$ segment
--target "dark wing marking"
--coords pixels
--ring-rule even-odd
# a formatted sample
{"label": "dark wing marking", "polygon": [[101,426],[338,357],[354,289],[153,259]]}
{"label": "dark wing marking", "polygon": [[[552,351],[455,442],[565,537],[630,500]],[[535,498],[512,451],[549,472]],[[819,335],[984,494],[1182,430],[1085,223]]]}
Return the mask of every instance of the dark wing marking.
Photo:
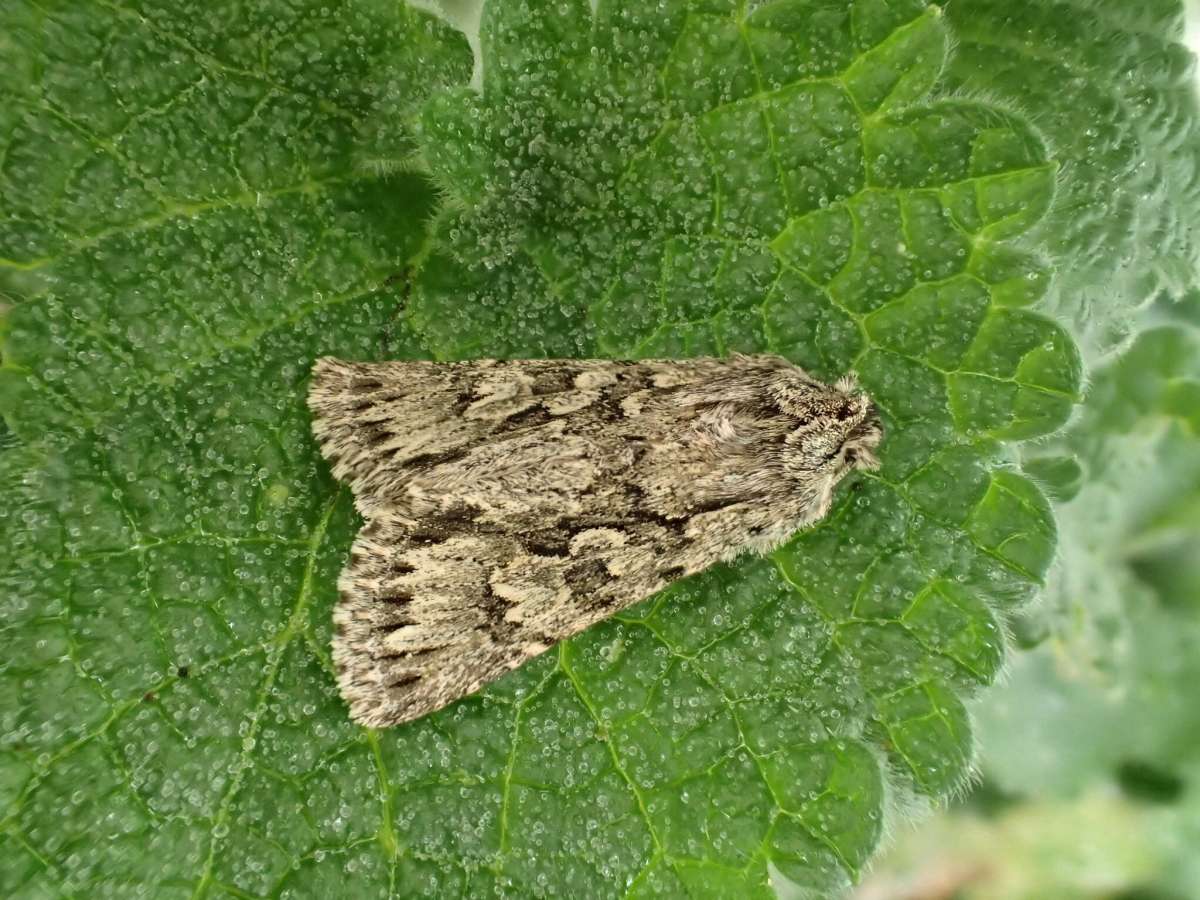
{"label": "dark wing marking", "polygon": [[509,603],[492,588],[493,575],[522,553],[520,546],[509,536],[454,536],[438,544],[413,544],[404,525],[376,521],[362,530],[353,547],[351,558],[339,581],[340,598],[334,612],[335,634],[332,650],[340,688],[355,721],[377,728],[417,718],[473,691],[551,646],[524,636],[517,640],[518,624],[506,620]]}
{"label": "dark wing marking", "polygon": [[621,530],[606,527],[580,528],[569,538],[567,554],[542,555],[512,533],[464,532],[426,543],[414,541],[404,523],[374,519],[360,532],[339,582],[340,597],[334,613],[333,655],[341,691],[355,720],[371,727],[385,727],[418,718],[476,690],[570,636],[661,589],[671,581],[697,570],[667,564],[680,554],[661,550],[688,539],[657,524],[643,523]]}
{"label": "dark wing marking", "polygon": [[437,363],[425,361],[354,363],[324,357],[315,364],[308,396],[314,433],[337,478],[351,484],[360,512],[367,516],[387,508],[412,477],[437,465],[453,461],[502,434],[527,429],[570,415],[601,399],[618,379],[613,370],[627,369],[631,376],[619,393],[626,393],[642,385],[638,365],[587,361],[570,362],[537,360],[505,362],[486,360],[468,363]]}

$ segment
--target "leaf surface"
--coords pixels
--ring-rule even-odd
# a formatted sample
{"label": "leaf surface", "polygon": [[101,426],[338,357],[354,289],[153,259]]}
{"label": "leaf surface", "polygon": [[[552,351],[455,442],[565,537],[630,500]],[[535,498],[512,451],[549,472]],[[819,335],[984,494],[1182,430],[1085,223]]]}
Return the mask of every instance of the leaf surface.
{"label": "leaf surface", "polygon": [[966,96],[980,96],[1030,118],[1055,152],[1063,174],[1054,207],[1036,236],[1056,268],[1045,309],[1067,321],[1089,360],[1095,352],[1111,349],[1142,326],[1135,314],[1162,293],[1177,299],[1193,287],[1200,260],[1200,246],[1193,223],[1200,217],[1200,121],[1196,115],[1195,58],[1184,44],[1184,4],[1176,0],[1131,3],[1120,0],[959,0],[946,6],[946,15],[960,45],[945,75],[945,86]]}
{"label": "leaf surface", "polygon": [[[0,670],[0,786],[4,893],[304,894],[483,895],[770,895],[772,879],[829,893],[859,876],[896,811],[939,802],[966,779],[974,752],[965,702],[993,680],[1005,657],[1004,623],[1043,581],[1055,547],[1056,521],[1044,493],[1010,464],[1015,443],[1054,432],[1079,398],[1077,342],[1043,312],[1052,261],[1077,252],[1042,222],[1078,185],[1037,109],[978,91],[943,97],[938,81],[959,71],[951,48],[973,25],[918,2],[660,3],[493,3],[484,11],[481,90],[470,89],[466,41],[429,17],[390,3],[346,2],[207,5],[18,3],[1,13],[0,290],[6,298],[0,377],[0,522],[7,659]],[[885,469],[844,489],[831,519],[773,556],[712,571],[590,631],[484,692],[413,725],[376,734],[350,726],[328,670],[333,585],[357,522],[314,452],[301,399],[313,357],[666,356],[765,350],[781,353],[826,379],[855,368],[886,414]]]}

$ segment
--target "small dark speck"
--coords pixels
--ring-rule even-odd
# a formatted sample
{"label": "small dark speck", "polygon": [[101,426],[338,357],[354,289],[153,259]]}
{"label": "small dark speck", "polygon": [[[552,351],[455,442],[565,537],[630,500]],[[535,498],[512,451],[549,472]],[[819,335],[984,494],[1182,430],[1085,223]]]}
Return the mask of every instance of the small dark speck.
{"label": "small dark speck", "polygon": [[183,678],[188,677],[190,671],[188,666],[181,666],[176,669],[176,673],[178,677]]}
{"label": "small dark speck", "polygon": [[144,702],[154,702],[157,698],[155,692],[148,692],[143,695],[142,700]]}

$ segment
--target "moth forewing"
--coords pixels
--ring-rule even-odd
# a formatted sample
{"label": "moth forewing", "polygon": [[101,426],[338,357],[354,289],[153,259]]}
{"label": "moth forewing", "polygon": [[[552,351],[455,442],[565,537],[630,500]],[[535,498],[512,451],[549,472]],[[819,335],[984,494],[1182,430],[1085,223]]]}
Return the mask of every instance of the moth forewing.
{"label": "moth forewing", "polygon": [[882,430],[876,408],[851,378],[826,386],[780,357],[762,355],[682,360],[550,360],[354,363],[325,358],[315,364],[309,398],[315,435],[336,476],[349,483],[365,521],[340,579],[333,648],[340,688],[356,721],[375,727],[418,718],[474,691],[567,637],[685,577],[748,550],[764,553],[827,513],[837,483],[853,469],[874,467]]}

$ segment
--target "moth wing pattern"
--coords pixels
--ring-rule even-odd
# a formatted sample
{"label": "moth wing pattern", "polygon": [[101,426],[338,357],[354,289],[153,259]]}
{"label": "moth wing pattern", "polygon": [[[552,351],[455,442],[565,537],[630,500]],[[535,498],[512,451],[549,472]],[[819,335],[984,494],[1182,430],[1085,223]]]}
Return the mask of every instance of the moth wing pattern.
{"label": "moth wing pattern", "polygon": [[[352,363],[325,357],[315,363],[308,398],[315,436],[337,479],[350,483],[359,511],[366,517],[400,499],[410,475],[456,459],[500,434],[521,431],[572,415],[600,398],[602,389],[615,383],[614,368],[627,368],[634,376],[628,384],[637,385],[640,366],[602,361],[519,360],[442,363],[423,361]],[[682,360],[681,370],[695,369],[695,379],[704,377],[703,359],[693,366]]]}
{"label": "moth wing pattern", "polygon": [[327,358],[317,361],[309,393],[315,435],[337,478],[349,482],[364,523],[339,582],[333,651],[340,687],[355,720],[370,726],[392,725],[419,717],[464,696],[589,625],[644,599],[673,581],[750,549],[766,550],[825,513],[835,479],[798,485],[784,470],[783,448],[797,421],[780,413],[779,404],[799,400],[804,420],[820,440],[803,438],[798,449],[812,455],[832,427],[849,429],[868,415],[869,401],[849,384],[825,387],[777,356],[631,362],[592,360],[351,363]]}
{"label": "moth wing pattern", "polygon": [[408,527],[384,517],[365,524],[353,546],[350,560],[339,580],[339,600],[334,611],[333,657],[341,689],[355,720],[374,727],[414,719],[474,690],[549,648],[547,643],[513,640],[513,629],[503,623],[503,610],[489,583],[493,572],[521,553],[520,545],[507,535],[461,536],[433,546],[410,539]]}
{"label": "moth wing pattern", "polygon": [[[560,425],[599,401],[620,363],[529,360],[448,364],[412,361],[365,364],[323,358],[316,364],[309,396],[315,435],[337,478],[350,483],[358,510],[366,518],[338,584],[333,653],[341,690],[356,721],[375,726],[414,719],[474,690],[549,648],[558,640],[652,593],[666,581],[627,585],[606,571],[604,521],[589,529],[575,522],[599,477],[613,477],[629,462],[620,438],[605,440],[603,428],[588,436],[567,434]],[[712,367],[703,360],[660,368],[659,384],[703,382]],[[645,366],[629,365],[623,396],[652,386],[656,376]],[[593,585],[604,595],[578,607],[576,590],[589,575],[606,583]],[[483,525],[463,517],[458,501],[492,509]],[[608,509],[602,519],[624,525],[622,509]],[[555,528],[565,519],[573,519],[569,529]]]}

